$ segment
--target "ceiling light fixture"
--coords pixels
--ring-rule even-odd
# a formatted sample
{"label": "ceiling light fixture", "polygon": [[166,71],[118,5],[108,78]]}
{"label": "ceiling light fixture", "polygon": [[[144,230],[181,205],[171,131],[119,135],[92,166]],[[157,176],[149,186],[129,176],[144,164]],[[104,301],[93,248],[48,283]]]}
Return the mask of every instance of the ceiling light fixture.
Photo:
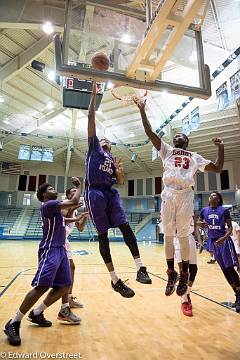
{"label": "ceiling light fixture", "polygon": [[56,74],[54,70],[50,70],[47,75],[47,76],[50,81],[54,81],[56,76]]}
{"label": "ceiling light fixture", "polygon": [[49,101],[46,106],[47,106],[47,109],[51,110],[55,108],[53,107],[55,107],[53,102]]}
{"label": "ceiling light fixture", "polygon": [[126,33],[122,36],[121,41],[122,42],[128,44],[132,41],[131,40],[130,36]]}
{"label": "ceiling light fixture", "polygon": [[45,33],[49,35],[53,33],[54,31],[54,30],[53,26],[51,22],[45,22],[47,23],[43,24],[42,29]]}
{"label": "ceiling light fixture", "polygon": [[192,53],[190,57],[189,58],[190,61],[195,62],[197,61],[197,52],[196,51],[192,51]]}
{"label": "ceiling light fixture", "polygon": [[112,89],[114,85],[112,84],[114,83],[108,82],[106,86],[107,89]]}
{"label": "ceiling light fixture", "polygon": [[6,119],[2,121],[6,124],[10,124],[10,121],[7,119]]}
{"label": "ceiling light fixture", "polygon": [[4,96],[0,96],[0,103],[3,103],[5,101],[3,97]]}
{"label": "ceiling light fixture", "polygon": [[135,136],[134,132],[131,131],[129,135],[130,138],[131,136],[131,138],[135,137]]}

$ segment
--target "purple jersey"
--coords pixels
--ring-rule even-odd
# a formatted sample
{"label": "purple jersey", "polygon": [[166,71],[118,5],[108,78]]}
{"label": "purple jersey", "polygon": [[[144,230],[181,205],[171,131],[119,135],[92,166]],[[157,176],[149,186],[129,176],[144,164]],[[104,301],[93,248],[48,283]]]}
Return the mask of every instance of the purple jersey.
{"label": "purple jersey", "polygon": [[228,210],[222,206],[218,206],[217,208],[213,208],[210,206],[207,207],[202,209],[200,216],[208,225],[208,237],[212,240],[216,240],[225,235],[226,233],[225,223],[227,219],[230,219],[230,214]]}
{"label": "purple jersey", "polygon": [[116,183],[115,172],[115,167],[113,158],[111,153],[105,152],[100,145],[98,137],[95,135],[89,139],[89,148],[87,156],[86,165],[86,186],[90,188],[105,189],[109,189],[112,185]]}
{"label": "purple jersey", "polygon": [[65,242],[66,235],[66,231],[63,217],[61,213],[60,206],[59,206],[61,202],[58,200],[50,200],[42,204],[40,211],[41,212],[43,231],[43,237],[40,243],[40,249],[64,246]]}

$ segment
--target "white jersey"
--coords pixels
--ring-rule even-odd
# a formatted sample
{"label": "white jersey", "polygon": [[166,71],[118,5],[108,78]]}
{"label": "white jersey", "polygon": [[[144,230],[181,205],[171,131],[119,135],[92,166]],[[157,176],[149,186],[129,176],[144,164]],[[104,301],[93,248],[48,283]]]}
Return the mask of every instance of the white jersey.
{"label": "white jersey", "polygon": [[232,226],[233,230],[231,236],[233,241],[236,241],[238,238],[238,234],[236,234],[240,231],[240,227],[237,222],[233,221],[232,222]]}
{"label": "white jersey", "polygon": [[206,165],[208,165],[211,161],[203,158],[202,156],[196,153],[189,151],[172,147],[161,140],[161,148],[159,152],[159,155],[163,162],[164,169],[163,178],[163,184],[168,188],[176,190],[181,190],[185,189],[190,188],[194,185],[194,176],[197,170],[204,171]]}
{"label": "white jersey", "polygon": [[[70,222],[72,223],[66,224],[66,240],[72,232],[75,224],[75,222]],[[73,213],[72,217],[76,217],[78,215],[78,211],[76,209]]]}

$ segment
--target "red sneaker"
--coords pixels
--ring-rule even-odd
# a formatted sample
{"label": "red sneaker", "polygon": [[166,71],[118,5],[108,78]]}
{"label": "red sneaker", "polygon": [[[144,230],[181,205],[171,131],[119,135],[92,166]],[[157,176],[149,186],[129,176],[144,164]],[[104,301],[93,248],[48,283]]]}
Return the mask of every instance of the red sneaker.
{"label": "red sneaker", "polygon": [[183,313],[185,316],[189,316],[189,317],[193,316],[192,309],[192,305],[191,300],[189,295],[187,295],[188,299],[188,302],[185,302],[181,304],[181,309]]}

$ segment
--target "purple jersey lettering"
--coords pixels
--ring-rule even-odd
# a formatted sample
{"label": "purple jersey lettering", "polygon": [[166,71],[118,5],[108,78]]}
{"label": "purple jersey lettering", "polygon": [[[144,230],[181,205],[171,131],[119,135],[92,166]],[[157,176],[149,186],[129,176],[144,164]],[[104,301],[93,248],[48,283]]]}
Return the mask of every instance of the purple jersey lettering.
{"label": "purple jersey lettering", "polygon": [[209,239],[214,240],[216,240],[221,237],[225,235],[226,232],[225,223],[227,219],[230,219],[230,215],[228,209],[227,209],[222,206],[218,206],[217,208],[213,208],[210,206],[207,207],[202,209],[200,216],[207,224],[208,226],[208,235]]}
{"label": "purple jersey lettering", "polygon": [[40,248],[59,247],[65,245],[66,231],[64,221],[64,219],[61,213],[59,203],[60,205],[60,200],[49,200],[42,205],[40,210],[42,219],[43,235],[42,239],[40,243]]}
{"label": "purple jersey lettering", "polygon": [[107,189],[111,188],[112,185],[116,183],[115,172],[115,167],[113,158],[111,153],[105,152],[100,145],[99,140],[96,135],[89,139],[89,146],[86,163],[86,185],[90,188]]}

